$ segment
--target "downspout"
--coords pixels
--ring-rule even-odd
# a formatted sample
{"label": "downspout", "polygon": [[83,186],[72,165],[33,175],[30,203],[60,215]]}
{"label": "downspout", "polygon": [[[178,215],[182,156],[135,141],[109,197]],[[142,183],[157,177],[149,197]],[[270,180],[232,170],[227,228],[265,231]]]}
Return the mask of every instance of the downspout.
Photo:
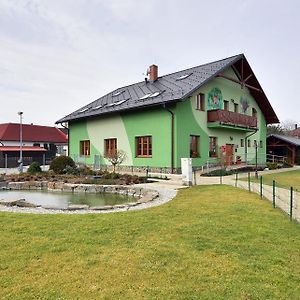
{"label": "downspout", "polygon": [[163,108],[171,114],[171,173],[174,174],[174,113],[168,108],[167,108],[165,104],[163,104]]}
{"label": "downspout", "polygon": [[248,150],[247,152],[248,147],[248,143],[247,142],[248,138],[255,134],[256,132],[257,134],[258,129],[254,129],[256,130],[250,134],[249,135],[245,137],[245,161],[247,164],[247,158]]}

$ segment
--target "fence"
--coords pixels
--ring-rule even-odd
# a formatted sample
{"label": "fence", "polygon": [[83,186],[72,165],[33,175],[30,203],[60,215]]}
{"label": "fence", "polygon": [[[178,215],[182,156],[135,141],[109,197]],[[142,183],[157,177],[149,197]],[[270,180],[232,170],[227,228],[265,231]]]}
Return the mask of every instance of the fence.
{"label": "fence", "polygon": [[300,193],[297,189],[292,186],[288,186],[282,185],[274,180],[270,180],[268,175],[267,179],[263,176],[255,176],[255,172],[252,173],[248,172],[246,176],[239,174],[237,171],[232,177],[224,176],[220,173],[220,177],[215,179],[216,183],[233,185],[233,186],[245,189],[250,192],[254,192],[260,195],[261,198],[267,199],[272,202],[273,208],[279,208],[288,214],[291,220],[296,220],[300,222]]}
{"label": "fence", "polygon": [[[0,168],[6,168],[4,169],[13,168],[19,167],[20,163],[19,162],[20,157],[10,157],[6,154],[5,153],[4,157],[0,158]],[[39,164],[44,165],[49,164],[50,161],[46,160],[46,157],[44,153],[41,157],[26,157],[26,156],[22,158],[23,164],[25,166],[29,166],[33,161],[37,161]]]}

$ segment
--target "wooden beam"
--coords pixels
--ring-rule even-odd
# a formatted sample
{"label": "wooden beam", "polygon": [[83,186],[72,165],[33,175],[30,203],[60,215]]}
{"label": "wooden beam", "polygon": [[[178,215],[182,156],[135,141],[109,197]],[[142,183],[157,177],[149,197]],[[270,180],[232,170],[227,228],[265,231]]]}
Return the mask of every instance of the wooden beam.
{"label": "wooden beam", "polygon": [[253,75],[254,74],[251,74],[247,77],[246,78],[244,81],[245,82],[250,79]]}
{"label": "wooden beam", "polygon": [[236,79],[226,75],[222,74],[219,74],[215,76],[218,77],[224,78],[228,80],[232,81],[241,85],[241,86],[245,86],[249,88],[250,89],[257,90],[255,91],[262,92],[262,90],[258,88],[252,86],[242,82],[243,81],[236,80]]}
{"label": "wooden beam", "polygon": [[242,57],[241,64],[241,81],[244,82],[244,60]]}

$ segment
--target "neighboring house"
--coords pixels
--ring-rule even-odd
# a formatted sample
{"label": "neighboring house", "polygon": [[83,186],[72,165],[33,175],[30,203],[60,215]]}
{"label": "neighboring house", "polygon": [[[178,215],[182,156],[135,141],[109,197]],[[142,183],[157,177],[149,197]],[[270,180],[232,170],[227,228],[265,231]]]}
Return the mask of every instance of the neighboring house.
{"label": "neighboring house", "polygon": [[290,131],[288,134],[288,135],[296,138],[300,138],[300,127],[299,129],[297,125],[295,125],[295,129]]}
{"label": "neighboring house", "polygon": [[283,156],[287,158],[287,162],[294,165],[295,164],[299,164],[300,162],[300,140],[296,137],[294,137],[283,135],[272,134],[267,137],[267,153],[272,156],[272,155],[279,156]]}
{"label": "neighboring house", "polygon": [[158,66],[152,65],[149,69],[149,78],[137,83],[119,88],[96,100],[57,121],[57,123],[68,123],[69,131],[69,153],[73,158],[84,159],[86,163],[90,164],[94,162],[95,157],[99,157],[102,164],[108,164],[105,155],[120,149],[127,153],[127,160],[122,164],[128,166],[157,168],[166,167],[170,171],[180,171],[181,163],[181,158],[192,157],[194,166],[201,166],[208,161],[217,163],[221,159],[228,164],[248,160],[254,160],[256,149],[261,163],[266,163],[266,125],[279,122],[276,115],[244,55],[240,54],[236,56],[162,76],[158,76]]}
{"label": "neighboring house", "polygon": [[[32,161],[36,161],[43,163],[44,158],[48,161],[54,158],[58,153],[63,154],[63,149],[68,143],[67,135],[59,129],[55,127],[34,125],[32,124],[23,124],[22,127],[22,148],[24,165],[29,165]],[[7,163],[7,167],[14,167],[18,165],[18,159],[20,155],[20,124],[14,123],[8,123],[4,124],[0,124],[0,167],[4,167]]]}

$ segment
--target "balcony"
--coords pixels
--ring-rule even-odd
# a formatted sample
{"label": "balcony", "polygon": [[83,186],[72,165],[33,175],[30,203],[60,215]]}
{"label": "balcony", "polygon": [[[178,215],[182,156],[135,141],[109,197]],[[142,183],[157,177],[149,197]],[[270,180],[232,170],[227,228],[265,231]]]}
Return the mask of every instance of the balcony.
{"label": "balcony", "polygon": [[211,128],[232,128],[249,131],[253,131],[257,129],[257,118],[254,116],[250,116],[242,114],[224,110],[213,110],[207,112],[207,117],[208,127]]}

